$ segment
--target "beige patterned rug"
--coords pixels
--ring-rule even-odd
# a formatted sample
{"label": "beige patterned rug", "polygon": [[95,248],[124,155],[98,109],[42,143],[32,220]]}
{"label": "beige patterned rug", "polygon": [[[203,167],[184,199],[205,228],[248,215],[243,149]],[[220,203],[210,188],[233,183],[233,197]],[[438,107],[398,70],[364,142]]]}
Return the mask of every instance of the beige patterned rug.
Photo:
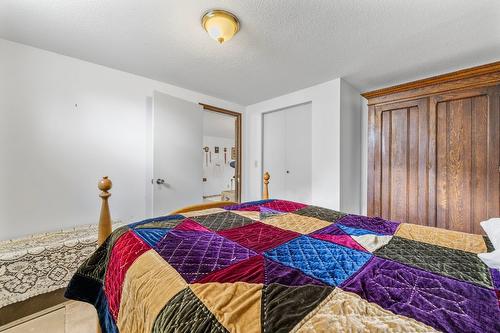
{"label": "beige patterned rug", "polygon": [[[98,232],[97,225],[86,225],[67,230],[34,235],[14,240],[0,241],[0,308],[42,294],[66,287],[69,280],[79,266],[97,247],[97,236]],[[114,228],[123,224],[119,222],[112,224]]]}

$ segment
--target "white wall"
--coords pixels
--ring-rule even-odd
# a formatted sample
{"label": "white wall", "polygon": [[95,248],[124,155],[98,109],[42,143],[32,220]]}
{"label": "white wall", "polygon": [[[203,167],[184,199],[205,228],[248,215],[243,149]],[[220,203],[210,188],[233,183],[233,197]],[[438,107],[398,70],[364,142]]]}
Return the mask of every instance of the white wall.
{"label": "white wall", "polygon": [[[311,87],[255,104],[247,106],[245,116],[245,141],[248,143],[244,152],[244,171],[246,188],[244,194],[244,200],[254,200],[261,197],[262,180],[262,114],[299,104],[312,102],[312,203],[334,209],[341,209],[345,207],[354,210],[351,212],[359,212],[360,197],[351,194],[348,200],[354,200],[354,203],[343,200],[341,206],[341,131],[341,121],[349,124],[353,137],[360,137],[359,126],[354,125],[355,119],[350,120],[349,117],[359,117],[359,104],[354,101],[360,94],[340,79],[336,79]],[[351,165],[352,171],[347,177],[355,178],[345,180],[359,183],[361,165]],[[270,194],[272,197],[272,176],[271,174]],[[341,103],[341,95],[345,98],[345,102]],[[359,191],[362,186],[357,186]],[[358,108],[352,110],[353,106]]]}
{"label": "white wall", "polygon": [[340,173],[341,177],[340,182],[340,190],[341,194],[340,201],[340,210],[344,212],[361,213],[361,192],[362,181],[360,177],[362,167],[361,162],[362,149],[361,144],[361,98],[360,94],[357,90],[344,80],[341,80],[340,91],[340,121],[341,125],[340,132],[340,157]]}
{"label": "white wall", "polygon": [[98,217],[99,207],[96,185],[98,179],[107,174],[114,182],[110,203],[113,218],[128,221],[140,219],[147,215],[146,199],[151,189],[146,179],[150,177],[150,153],[151,97],[154,89],[193,102],[201,102],[241,112],[245,109],[235,104],[174,86],[27,46],[0,39],[0,240],[33,233],[54,230],[81,224],[95,223]]}

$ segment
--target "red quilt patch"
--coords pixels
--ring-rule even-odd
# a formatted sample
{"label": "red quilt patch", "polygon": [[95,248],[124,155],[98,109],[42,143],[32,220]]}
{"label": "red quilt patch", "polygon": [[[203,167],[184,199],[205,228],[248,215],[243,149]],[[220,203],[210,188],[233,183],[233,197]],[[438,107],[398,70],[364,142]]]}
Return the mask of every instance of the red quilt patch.
{"label": "red quilt patch", "polygon": [[275,200],[261,205],[263,207],[264,207],[278,211],[283,212],[292,212],[307,207],[308,205],[300,203],[290,201],[282,200]]}
{"label": "red quilt patch", "polygon": [[228,283],[240,282],[255,283],[264,283],[264,259],[261,254],[229,266],[218,271],[212,273],[193,283],[207,283],[211,282]]}
{"label": "red quilt patch", "polygon": [[341,235],[319,234],[314,234],[309,236],[311,236],[311,237],[327,241],[348,247],[354,249],[367,252],[365,248],[364,248],[358,243],[348,235]]}
{"label": "red quilt patch", "polygon": [[181,224],[177,225],[174,229],[176,230],[193,231],[203,231],[210,232],[210,230],[196,222],[196,221],[189,219],[184,219]]}
{"label": "red quilt patch", "polygon": [[278,246],[301,235],[300,234],[292,231],[280,229],[260,222],[256,222],[251,224],[231,229],[229,229],[217,232],[222,236],[227,238],[245,247],[253,250],[259,253]]}
{"label": "red quilt patch", "polygon": [[112,250],[111,256],[107,268],[105,278],[104,289],[108,302],[109,309],[115,320],[117,319],[120,305],[123,283],[127,271],[134,261],[142,254],[151,248],[145,243],[132,231],[129,231],[117,240]]}

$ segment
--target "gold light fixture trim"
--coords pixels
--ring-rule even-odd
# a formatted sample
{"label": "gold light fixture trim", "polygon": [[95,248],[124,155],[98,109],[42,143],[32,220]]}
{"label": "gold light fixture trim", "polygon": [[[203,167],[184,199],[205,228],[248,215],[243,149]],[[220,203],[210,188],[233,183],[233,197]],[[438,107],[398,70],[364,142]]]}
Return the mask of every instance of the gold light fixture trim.
{"label": "gold light fixture trim", "polygon": [[221,44],[229,40],[238,32],[240,28],[240,24],[238,18],[233,14],[227,11],[218,9],[216,10],[211,10],[205,13],[202,18],[201,22],[202,26],[205,30],[210,36]]}

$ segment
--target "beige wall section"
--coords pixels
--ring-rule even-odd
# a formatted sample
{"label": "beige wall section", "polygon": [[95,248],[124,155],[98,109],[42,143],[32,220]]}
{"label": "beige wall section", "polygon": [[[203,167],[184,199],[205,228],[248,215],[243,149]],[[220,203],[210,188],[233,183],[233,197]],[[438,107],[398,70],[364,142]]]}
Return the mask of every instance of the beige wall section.
{"label": "beige wall section", "polygon": [[7,239],[28,234],[55,230],[82,224],[96,223],[99,210],[99,202],[96,196],[96,182],[103,176],[110,176],[115,184],[110,202],[112,218],[127,221],[141,219],[149,212],[146,204],[152,185],[146,181],[150,176],[150,106],[150,98],[155,90],[196,103],[201,102],[241,112],[245,110],[242,106],[178,87],[32,47],[0,39],[0,239]]}

